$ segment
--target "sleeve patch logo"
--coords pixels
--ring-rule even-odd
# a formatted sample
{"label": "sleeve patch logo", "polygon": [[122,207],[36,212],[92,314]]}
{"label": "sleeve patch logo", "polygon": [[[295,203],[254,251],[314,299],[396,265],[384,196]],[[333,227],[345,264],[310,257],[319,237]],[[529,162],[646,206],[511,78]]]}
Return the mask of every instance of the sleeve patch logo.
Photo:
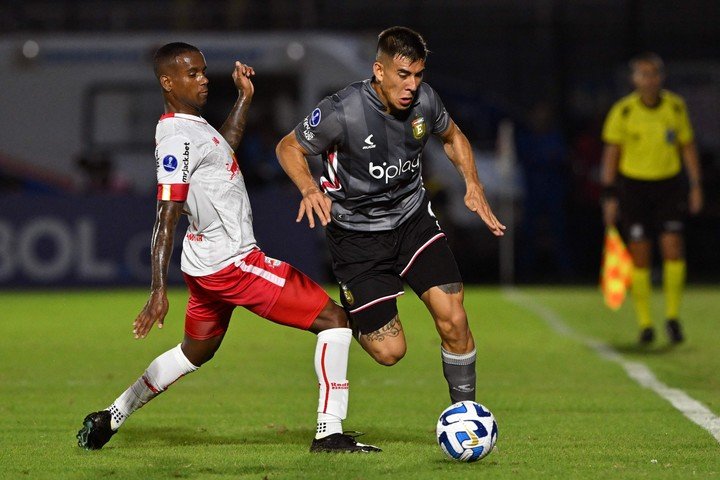
{"label": "sleeve patch logo", "polygon": [[313,128],[318,126],[321,120],[321,112],[320,108],[315,108],[310,115],[309,124]]}
{"label": "sleeve patch logo", "polygon": [[177,169],[178,163],[177,158],[172,155],[168,155],[163,158],[162,162],[164,170],[168,172],[172,172]]}

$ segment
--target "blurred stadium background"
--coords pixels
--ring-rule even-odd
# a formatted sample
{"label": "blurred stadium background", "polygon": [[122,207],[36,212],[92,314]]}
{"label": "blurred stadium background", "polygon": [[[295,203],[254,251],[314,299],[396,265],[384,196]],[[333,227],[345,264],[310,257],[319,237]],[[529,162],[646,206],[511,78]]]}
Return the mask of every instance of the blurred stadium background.
{"label": "blurred stadium background", "polygon": [[[611,103],[629,91],[626,61],[639,51],[659,52],[667,64],[667,87],[685,96],[694,125],[704,173],[705,211],[689,222],[687,242],[690,282],[717,282],[720,277],[720,67],[720,3],[715,0],[413,0],[350,0],[126,1],[1,1],[0,6],[0,62],[3,74],[0,108],[0,288],[135,285],[149,284],[149,245],[155,206],[153,142],[155,124],[163,108],[149,60],[157,47],[170,41],[187,41],[205,51],[212,87],[205,115],[212,124],[220,125],[236,94],[229,74],[236,58],[256,67],[256,91],[250,122],[238,156],[251,195],[258,238],[267,253],[293,262],[320,282],[332,282],[322,233],[294,223],[299,194],[285,178],[274,157],[274,144],[324,96],[351,82],[369,77],[377,32],[390,25],[406,25],[423,33],[431,50],[426,79],[442,96],[448,110],[473,143],[481,176],[500,219],[508,224],[511,234],[497,242],[462,206],[462,185],[436,144],[429,147],[424,175],[467,282],[478,283],[592,283],[598,280],[602,236],[598,178],[601,124]],[[176,261],[171,276],[178,284],[181,280]]]}

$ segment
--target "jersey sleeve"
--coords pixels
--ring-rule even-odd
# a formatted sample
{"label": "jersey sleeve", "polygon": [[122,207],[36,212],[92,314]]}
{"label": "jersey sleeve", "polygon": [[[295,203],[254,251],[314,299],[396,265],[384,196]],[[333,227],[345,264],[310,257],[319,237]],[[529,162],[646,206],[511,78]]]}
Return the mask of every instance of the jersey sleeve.
{"label": "jersey sleeve", "polygon": [[602,139],[605,143],[618,145],[623,143],[625,135],[622,111],[620,104],[616,103],[609,112],[605,121],[602,132]]}
{"label": "jersey sleeve", "polygon": [[197,150],[188,138],[180,135],[164,137],[157,145],[155,154],[156,158],[156,168],[158,187],[157,200],[180,201],[184,202],[187,198],[189,190],[191,173],[201,159]]}
{"label": "jersey sleeve", "polygon": [[690,143],[694,140],[694,134],[685,102],[681,99],[678,99],[677,105],[679,117],[678,134],[677,138],[680,145],[686,145]]}
{"label": "jersey sleeve", "polygon": [[301,122],[294,129],[295,135],[299,143],[312,155],[318,155],[328,150],[331,146],[341,143],[343,131],[335,106],[330,96],[321,101],[311,113]]}
{"label": "jersey sleeve", "polygon": [[428,101],[431,110],[432,128],[432,134],[440,135],[448,129],[450,125],[450,117],[440,97],[429,85],[425,84],[427,88]]}

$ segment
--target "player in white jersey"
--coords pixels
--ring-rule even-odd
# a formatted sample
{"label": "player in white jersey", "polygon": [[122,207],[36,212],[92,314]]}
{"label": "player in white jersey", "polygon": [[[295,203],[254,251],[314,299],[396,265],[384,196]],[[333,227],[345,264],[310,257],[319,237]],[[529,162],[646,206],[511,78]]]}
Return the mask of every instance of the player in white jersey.
{"label": "player in white jersey", "polygon": [[[214,273],[239,259],[256,247],[252,226],[250,206],[243,178],[239,170],[233,150],[221,134],[200,117],[181,113],[170,113],[162,116],[156,129],[156,163],[158,182],[158,199],[165,201],[184,201],[189,224],[183,244],[181,267],[182,271],[193,276],[202,276]],[[189,189],[191,176],[193,181],[193,188]]]}
{"label": "player in white jersey", "polygon": [[181,213],[189,215],[189,225],[183,243],[181,267],[190,293],[185,318],[185,335],[181,344],[157,357],[140,377],[106,409],[87,415],[77,436],[79,446],[89,449],[101,449],[132,413],[164,391],[179,378],[194,371],[213,357],[224,337],[234,308],[240,305],[270,321],[317,333],[315,367],[320,389],[316,435],[310,451],[380,452],[377,447],[356,442],[353,436],[343,433],[342,420],[346,417],[348,400],[347,362],[351,335],[346,314],[316,283],[287,263],[267,257],[259,248],[254,237],[250,206],[243,178],[233,153],[242,138],[254,89],[250,77],[254,75],[253,68],[236,61],[232,76],[239,93],[238,100],[218,132],[199,115],[207,100],[208,84],[205,59],[197,48],[184,43],[171,43],[159,48],[154,57],[155,73],[162,88],[165,110],[156,129],[156,165],[158,182],[157,211],[151,246],[152,279],[150,298],[134,322],[134,338],[145,338],[155,322],[161,328],[168,310],[167,273],[173,246],[173,236]]}

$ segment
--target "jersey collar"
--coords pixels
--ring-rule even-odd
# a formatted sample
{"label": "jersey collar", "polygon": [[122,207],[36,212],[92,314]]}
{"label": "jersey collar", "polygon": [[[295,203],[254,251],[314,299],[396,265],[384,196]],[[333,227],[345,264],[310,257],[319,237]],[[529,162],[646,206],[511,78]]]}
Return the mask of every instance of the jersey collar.
{"label": "jersey collar", "polygon": [[638,92],[634,92],[636,98],[636,102],[644,109],[653,111],[659,109],[663,103],[666,95],[666,90],[660,90],[658,97],[658,103],[653,106],[649,106],[645,104],[642,100],[641,96]]}
{"label": "jersey collar", "polygon": [[187,114],[170,112],[164,114],[160,116],[160,121],[171,118],[176,118],[194,121],[207,124],[207,122],[203,117]]}

